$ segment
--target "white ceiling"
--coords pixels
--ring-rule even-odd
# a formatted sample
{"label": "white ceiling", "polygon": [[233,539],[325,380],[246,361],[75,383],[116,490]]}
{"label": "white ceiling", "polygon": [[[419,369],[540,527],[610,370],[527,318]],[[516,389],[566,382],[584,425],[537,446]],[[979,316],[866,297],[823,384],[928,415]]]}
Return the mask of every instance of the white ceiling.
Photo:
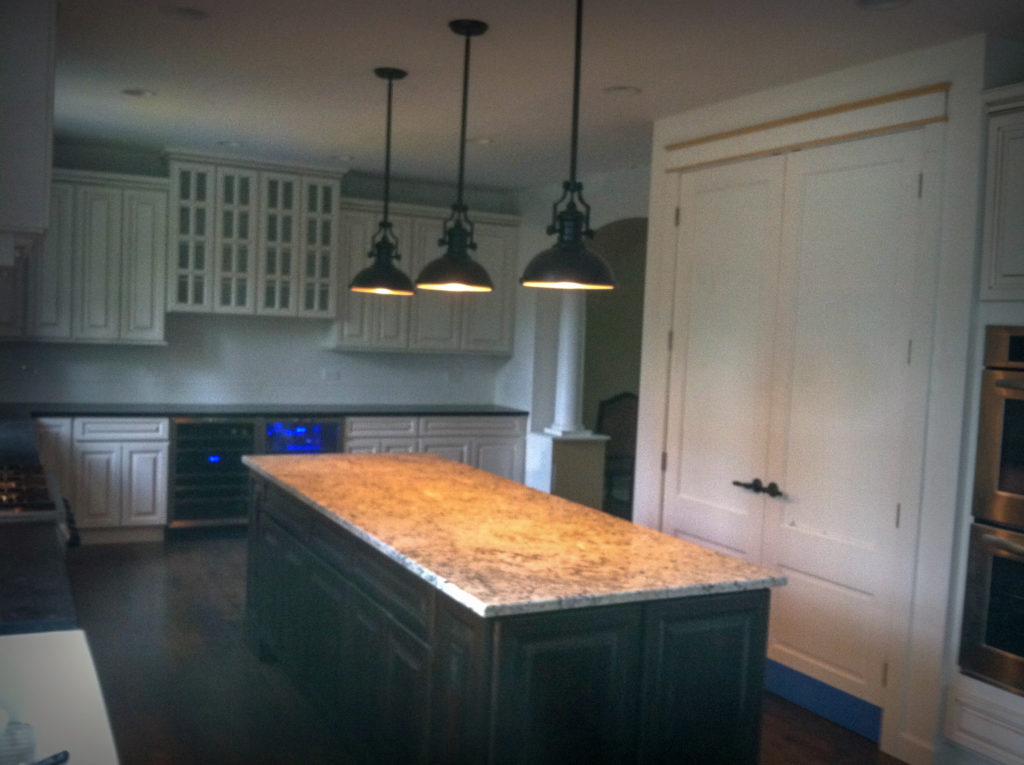
{"label": "white ceiling", "polygon": [[[456,177],[463,41],[448,29],[450,19],[475,17],[491,28],[473,40],[467,135],[492,141],[467,146],[467,184],[501,189],[557,182],[568,176],[574,12],[571,0],[69,0],[60,0],[54,121],[58,138],[111,141],[146,148],[180,148],[382,173],[387,84],[372,74],[379,65],[407,69],[408,78],[395,83],[392,172],[397,177],[451,182]],[[581,175],[649,163],[652,120],[696,106],[980,32],[1024,39],[1024,0],[915,0],[895,9],[867,11],[850,0],[588,0],[584,10],[579,171]],[[152,96],[132,98],[121,93],[132,87],[154,92]],[[206,18],[192,19],[187,9],[205,10]],[[639,95],[613,89],[621,86],[640,87]]]}

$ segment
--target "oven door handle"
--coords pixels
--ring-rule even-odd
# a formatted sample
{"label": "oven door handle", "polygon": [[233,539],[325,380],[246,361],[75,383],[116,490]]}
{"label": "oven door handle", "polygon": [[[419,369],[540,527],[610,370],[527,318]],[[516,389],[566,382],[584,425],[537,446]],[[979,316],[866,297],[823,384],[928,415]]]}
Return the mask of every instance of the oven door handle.
{"label": "oven door handle", "polygon": [[1024,558],[1024,545],[1019,545],[992,534],[984,534],[981,538],[983,542],[992,547],[1011,554]]}

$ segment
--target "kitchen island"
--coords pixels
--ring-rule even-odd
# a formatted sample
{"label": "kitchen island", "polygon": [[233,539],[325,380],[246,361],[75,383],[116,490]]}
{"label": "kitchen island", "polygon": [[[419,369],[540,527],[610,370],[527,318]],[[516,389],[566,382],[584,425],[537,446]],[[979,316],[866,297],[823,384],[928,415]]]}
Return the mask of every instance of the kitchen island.
{"label": "kitchen island", "polygon": [[756,762],[769,590],[785,581],[772,572],[475,469],[428,454],[332,455],[244,457],[253,475],[246,627],[251,642],[264,657],[279,660],[293,679],[349,736],[351,755],[369,762],[561,763],[566,762]]}

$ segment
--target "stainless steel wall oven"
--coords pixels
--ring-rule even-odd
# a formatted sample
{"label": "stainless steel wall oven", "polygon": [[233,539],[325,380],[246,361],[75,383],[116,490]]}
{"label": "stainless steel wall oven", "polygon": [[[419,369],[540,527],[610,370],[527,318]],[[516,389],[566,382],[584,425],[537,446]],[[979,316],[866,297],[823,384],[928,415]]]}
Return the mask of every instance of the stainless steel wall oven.
{"label": "stainless steel wall oven", "polygon": [[961,668],[965,673],[1024,696],[1024,327],[991,326],[986,329],[985,364],[982,380],[975,479],[972,508],[974,519],[971,529],[960,653]]}

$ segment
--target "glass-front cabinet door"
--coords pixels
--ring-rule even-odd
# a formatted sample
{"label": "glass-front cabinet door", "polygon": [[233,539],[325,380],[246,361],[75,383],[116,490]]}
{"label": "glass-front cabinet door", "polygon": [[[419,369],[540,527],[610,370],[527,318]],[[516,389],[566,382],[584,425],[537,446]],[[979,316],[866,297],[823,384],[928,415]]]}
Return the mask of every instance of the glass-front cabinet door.
{"label": "glass-front cabinet door", "polygon": [[308,177],[303,179],[303,245],[300,278],[300,300],[298,311],[300,316],[332,318],[335,313],[336,292],[335,283],[338,219],[338,182],[331,180],[320,180]]}
{"label": "glass-front cabinet door", "polygon": [[252,313],[254,309],[255,263],[252,255],[256,245],[256,214],[258,174],[254,171],[220,167],[217,171],[217,243],[215,311],[227,313]]}
{"label": "glass-front cabinet door", "polygon": [[296,280],[295,268],[297,221],[299,214],[299,180],[297,176],[263,172],[261,176],[262,226],[261,256],[259,266],[260,293],[258,313],[266,315],[290,315],[295,313],[294,307]]}
{"label": "glass-front cabinet door", "polygon": [[170,166],[172,190],[168,287],[167,304],[169,310],[186,311],[209,311],[213,308],[212,295],[213,274],[210,263],[213,241],[213,220],[215,168],[209,165],[172,161]]}
{"label": "glass-front cabinet door", "polygon": [[171,159],[172,200],[168,279],[168,310],[181,311],[334,318],[336,306],[340,219],[340,180],[331,176],[213,160],[205,164],[200,158],[183,155]]}

